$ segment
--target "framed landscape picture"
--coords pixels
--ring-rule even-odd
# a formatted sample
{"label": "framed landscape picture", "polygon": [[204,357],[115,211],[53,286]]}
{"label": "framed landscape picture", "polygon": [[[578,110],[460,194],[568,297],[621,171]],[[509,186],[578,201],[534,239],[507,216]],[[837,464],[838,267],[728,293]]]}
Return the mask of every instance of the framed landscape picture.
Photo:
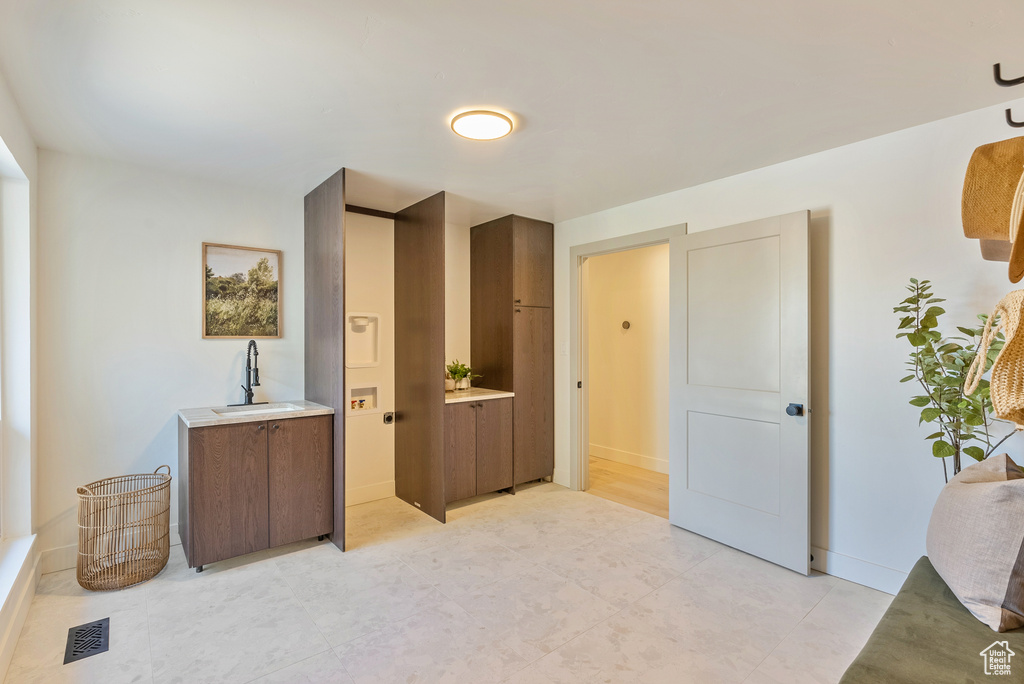
{"label": "framed landscape picture", "polygon": [[203,243],[204,286],[203,291],[203,338],[281,338],[281,308],[280,287],[281,251],[208,243]]}

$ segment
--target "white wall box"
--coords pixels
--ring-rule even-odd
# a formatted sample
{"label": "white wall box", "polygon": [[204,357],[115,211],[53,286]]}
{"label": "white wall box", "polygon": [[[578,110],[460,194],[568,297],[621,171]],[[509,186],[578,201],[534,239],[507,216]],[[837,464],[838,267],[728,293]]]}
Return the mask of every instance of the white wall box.
{"label": "white wall box", "polygon": [[363,368],[379,366],[381,355],[380,315],[375,313],[349,312],[346,316],[346,368]]}
{"label": "white wall box", "polygon": [[[347,392],[346,411],[347,414],[353,416],[376,414],[381,412],[381,408],[378,399],[380,395],[379,386],[366,386],[362,387],[350,387]],[[353,409],[353,401],[357,405]],[[363,402],[360,408],[359,401]]]}

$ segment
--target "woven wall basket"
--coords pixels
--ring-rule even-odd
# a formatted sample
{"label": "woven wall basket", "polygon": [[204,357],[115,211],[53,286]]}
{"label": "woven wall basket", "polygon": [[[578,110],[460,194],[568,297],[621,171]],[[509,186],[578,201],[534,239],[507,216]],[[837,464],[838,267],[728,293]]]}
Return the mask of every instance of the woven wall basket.
{"label": "woven wall basket", "polygon": [[[148,580],[157,574],[168,562],[169,552],[170,468],[164,464],[152,474],[138,474],[105,479],[78,487],[79,505],[79,547],[77,567],[77,580],[82,587],[91,590],[120,589]],[[167,473],[159,472],[166,467]]]}

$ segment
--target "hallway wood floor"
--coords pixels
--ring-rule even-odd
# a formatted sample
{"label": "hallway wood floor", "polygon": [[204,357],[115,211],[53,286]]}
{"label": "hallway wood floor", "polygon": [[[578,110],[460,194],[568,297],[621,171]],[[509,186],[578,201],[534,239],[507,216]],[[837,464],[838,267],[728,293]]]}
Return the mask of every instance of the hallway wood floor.
{"label": "hallway wood floor", "polygon": [[668,475],[626,464],[590,456],[589,463],[590,487],[587,493],[668,519]]}

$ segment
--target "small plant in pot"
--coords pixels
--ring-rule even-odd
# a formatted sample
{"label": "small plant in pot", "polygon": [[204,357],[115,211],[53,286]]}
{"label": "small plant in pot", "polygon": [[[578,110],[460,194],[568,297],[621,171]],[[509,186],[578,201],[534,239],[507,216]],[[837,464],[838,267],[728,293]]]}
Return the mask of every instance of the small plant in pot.
{"label": "small plant in pot", "polygon": [[[930,281],[911,278],[907,289],[910,293],[893,311],[900,316],[897,338],[905,338],[911,346],[907,367],[910,373],[901,379],[900,383],[915,382],[923,392],[908,401],[920,410],[919,424],[932,423],[937,430],[924,439],[932,442],[932,455],[942,460],[946,472],[946,458],[952,458],[953,474],[960,473],[962,454],[980,462],[992,455],[1016,430],[1010,429],[1002,438],[994,439],[993,432],[1001,432],[1010,425],[994,418],[989,382],[982,379],[973,395],[965,392],[967,372],[975,359],[987,316],[980,314],[981,328],[957,327],[962,336],[944,336],[938,329],[938,319],[946,311],[937,305],[945,300],[932,295]],[[987,371],[1004,345],[1003,334],[999,333],[988,348],[982,371]]]}
{"label": "small plant in pot", "polygon": [[446,366],[447,377],[455,381],[455,390],[466,390],[470,388],[472,379],[482,377],[481,375],[473,374],[471,368],[467,365],[460,362],[457,359]]}

